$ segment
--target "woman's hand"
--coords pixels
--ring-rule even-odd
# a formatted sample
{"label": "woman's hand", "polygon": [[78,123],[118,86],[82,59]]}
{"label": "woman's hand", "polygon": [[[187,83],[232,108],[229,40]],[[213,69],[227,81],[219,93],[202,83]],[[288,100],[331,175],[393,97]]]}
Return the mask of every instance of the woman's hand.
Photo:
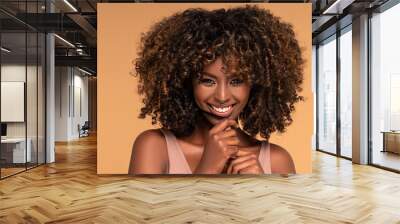
{"label": "woman's hand", "polygon": [[204,149],[200,162],[195,171],[195,173],[210,174],[218,174],[222,172],[228,159],[235,156],[238,150],[239,140],[236,131],[232,126],[237,127],[236,121],[230,119],[226,119],[212,128],[210,129],[208,138],[206,143]]}
{"label": "woman's hand", "polygon": [[263,174],[264,172],[259,162],[258,157],[254,152],[239,150],[237,154],[237,158],[231,161],[227,171],[228,174]]}

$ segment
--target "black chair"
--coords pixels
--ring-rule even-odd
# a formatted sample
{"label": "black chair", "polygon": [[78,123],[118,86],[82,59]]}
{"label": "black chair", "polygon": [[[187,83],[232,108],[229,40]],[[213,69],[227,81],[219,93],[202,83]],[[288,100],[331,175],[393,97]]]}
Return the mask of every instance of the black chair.
{"label": "black chair", "polygon": [[89,134],[90,124],[89,126],[89,121],[85,121],[84,125],[80,127],[80,125],[78,125],[79,133],[79,138],[82,137],[87,137]]}

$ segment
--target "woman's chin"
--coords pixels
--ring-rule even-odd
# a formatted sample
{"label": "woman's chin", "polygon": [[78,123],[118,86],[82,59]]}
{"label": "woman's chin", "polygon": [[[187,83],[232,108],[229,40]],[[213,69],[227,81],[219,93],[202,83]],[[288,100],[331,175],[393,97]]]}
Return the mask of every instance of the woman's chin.
{"label": "woman's chin", "polygon": [[214,126],[227,119],[235,119],[231,117],[233,116],[226,117],[222,117],[214,115],[209,113],[205,113],[204,116],[209,123],[213,126]]}

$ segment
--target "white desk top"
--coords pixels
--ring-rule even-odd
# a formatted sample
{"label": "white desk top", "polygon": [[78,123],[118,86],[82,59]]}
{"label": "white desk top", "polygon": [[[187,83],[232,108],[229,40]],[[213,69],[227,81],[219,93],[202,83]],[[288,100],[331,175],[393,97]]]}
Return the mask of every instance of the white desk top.
{"label": "white desk top", "polygon": [[[1,143],[17,143],[24,142],[25,140],[25,138],[7,138],[5,139],[1,139]],[[29,142],[29,139],[28,140]]]}

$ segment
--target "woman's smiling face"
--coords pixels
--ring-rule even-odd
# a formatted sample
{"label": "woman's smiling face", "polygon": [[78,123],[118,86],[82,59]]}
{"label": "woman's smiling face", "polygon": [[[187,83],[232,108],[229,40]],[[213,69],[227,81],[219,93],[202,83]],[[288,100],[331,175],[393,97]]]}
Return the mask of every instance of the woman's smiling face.
{"label": "woman's smiling face", "polygon": [[224,119],[228,118],[236,120],[240,113],[246,105],[248,101],[250,90],[250,84],[235,74],[226,71],[226,67],[223,62],[220,56],[213,63],[209,64],[204,67],[202,76],[200,78],[193,81],[194,96],[196,103],[201,110],[205,118],[213,125],[215,125]]}

